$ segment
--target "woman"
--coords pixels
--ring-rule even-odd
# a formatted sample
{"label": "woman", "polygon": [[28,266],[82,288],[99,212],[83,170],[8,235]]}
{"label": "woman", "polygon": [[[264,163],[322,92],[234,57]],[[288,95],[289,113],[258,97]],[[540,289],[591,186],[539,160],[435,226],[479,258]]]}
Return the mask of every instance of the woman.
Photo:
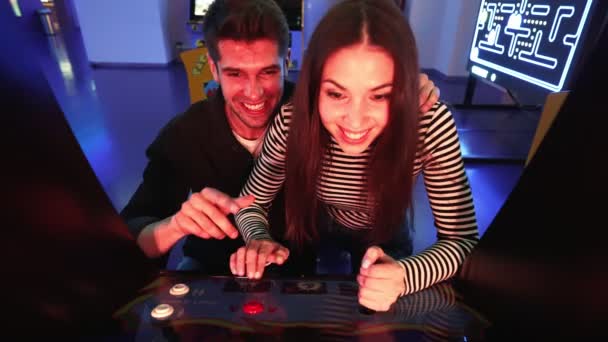
{"label": "woman", "polygon": [[[479,240],[472,198],[460,151],[460,146],[453,118],[444,104],[438,102],[428,113],[417,113],[418,67],[415,41],[411,29],[392,0],[346,0],[333,7],[319,24],[310,40],[292,103],[284,106],[270,128],[254,170],[243,190],[242,195],[254,194],[255,204],[242,210],[236,216],[237,225],[248,245],[232,255],[230,263],[233,274],[259,278],[267,261],[282,264],[290,254],[286,248],[274,242],[268,233],[266,213],[272,200],[281,187],[285,184],[287,230],[286,239],[301,247],[329,239],[336,242],[342,241],[351,251],[358,275],[360,304],[376,310],[387,310],[398,297],[421,290],[452,276]],[[423,172],[439,240],[426,251],[412,257],[409,229],[403,229],[407,210],[411,209],[414,178]]]}

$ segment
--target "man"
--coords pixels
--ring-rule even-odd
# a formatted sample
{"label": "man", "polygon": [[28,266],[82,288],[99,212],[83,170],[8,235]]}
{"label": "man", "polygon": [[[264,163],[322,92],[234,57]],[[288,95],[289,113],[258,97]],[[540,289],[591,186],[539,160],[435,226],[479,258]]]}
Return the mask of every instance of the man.
{"label": "man", "polygon": [[[208,58],[211,71],[220,88],[216,95],[193,105],[184,113],[177,116],[166,125],[146,151],[149,160],[143,175],[143,181],[121,213],[145,254],[151,258],[158,258],[161,263],[166,262],[168,252],[181,238],[186,237],[183,251],[184,257],[177,268],[183,270],[200,270],[210,274],[230,274],[229,258],[243,243],[230,215],[251,204],[253,198],[236,198],[250,173],[270,121],[280,105],[289,99],[294,85],[286,81],[289,31],[285,17],[274,0],[216,0],[210,7],[203,26],[203,32],[209,53]],[[280,193],[269,214],[271,233],[281,242],[284,226],[283,198]],[[421,110],[427,110],[438,100],[438,90],[425,75],[421,75]],[[287,262],[293,264],[280,269],[298,271],[310,266],[310,258],[291,256]]]}

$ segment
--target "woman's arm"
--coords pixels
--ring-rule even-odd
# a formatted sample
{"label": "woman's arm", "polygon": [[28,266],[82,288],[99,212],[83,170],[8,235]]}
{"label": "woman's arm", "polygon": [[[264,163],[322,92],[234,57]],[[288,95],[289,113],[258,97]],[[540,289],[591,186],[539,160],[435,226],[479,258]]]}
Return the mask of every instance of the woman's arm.
{"label": "woman's arm", "polygon": [[235,216],[237,226],[246,243],[252,240],[273,240],[268,231],[268,211],[272,202],[283,185],[285,178],[285,169],[286,151],[288,132],[292,109],[291,105],[283,105],[271,124],[263,143],[262,151],[257,159],[253,170],[241,192],[241,196],[252,195],[256,198],[254,204],[239,211]]}
{"label": "woman's arm", "polygon": [[479,236],[473,200],[461,153],[460,143],[454,120],[451,113],[443,103],[437,103],[422,119],[428,121],[428,130],[424,140],[424,161],[423,165],[424,181],[438,234],[438,241],[428,249],[419,254],[399,260],[405,270],[405,281],[406,285],[405,294],[416,292],[429,287],[454,275],[477,243]]}

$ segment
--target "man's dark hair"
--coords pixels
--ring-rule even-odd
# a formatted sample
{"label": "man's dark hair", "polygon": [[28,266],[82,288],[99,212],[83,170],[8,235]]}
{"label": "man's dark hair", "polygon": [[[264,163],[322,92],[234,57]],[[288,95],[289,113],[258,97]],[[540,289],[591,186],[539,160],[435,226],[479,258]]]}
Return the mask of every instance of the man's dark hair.
{"label": "man's dark hair", "polygon": [[216,62],[221,59],[218,47],[219,40],[230,39],[240,41],[251,41],[259,39],[269,39],[276,42],[281,56],[286,56],[289,40],[289,28],[283,12],[274,0],[215,0],[211,5],[204,19],[203,28],[204,39],[211,58]]}

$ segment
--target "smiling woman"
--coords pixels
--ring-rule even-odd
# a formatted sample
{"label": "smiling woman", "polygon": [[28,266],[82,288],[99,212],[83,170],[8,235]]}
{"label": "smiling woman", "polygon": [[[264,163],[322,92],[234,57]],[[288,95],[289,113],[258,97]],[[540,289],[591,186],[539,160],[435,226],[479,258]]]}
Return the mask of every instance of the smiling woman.
{"label": "smiling woman", "polygon": [[392,88],[394,64],[390,55],[385,51],[364,43],[340,50],[334,54],[327,60],[322,77],[321,88],[319,96],[319,114],[324,127],[335,140],[345,153],[356,155],[363,152],[380,134],[384,130],[389,118],[389,105]]}
{"label": "smiling woman", "polygon": [[[271,125],[255,167],[240,195],[255,195],[255,203],[236,214],[237,225],[249,245],[234,253],[230,263],[245,256],[258,254],[257,261],[247,263],[248,277],[260,277],[259,266],[267,259],[280,264],[290,253],[268,253],[268,249],[284,251],[282,246],[272,240],[266,218],[270,204],[284,183],[286,198],[287,239],[300,249],[327,244],[340,245],[350,252],[353,273],[359,273],[359,303],[375,310],[386,310],[399,296],[421,290],[453,276],[478,241],[477,223],[470,189],[463,163],[454,119],[445,104],[438,102],[429,111],[419,112],[417,48],[411,29],[393,0],[346,0],[333,7],[320,22],[310,40],[292,103],[283,106]],[[412,242],[406,216],[407,211],[412,209],[412,191],[415,178],[422,173],[424,177],[439,241],[419,255],[412,255]]]}

